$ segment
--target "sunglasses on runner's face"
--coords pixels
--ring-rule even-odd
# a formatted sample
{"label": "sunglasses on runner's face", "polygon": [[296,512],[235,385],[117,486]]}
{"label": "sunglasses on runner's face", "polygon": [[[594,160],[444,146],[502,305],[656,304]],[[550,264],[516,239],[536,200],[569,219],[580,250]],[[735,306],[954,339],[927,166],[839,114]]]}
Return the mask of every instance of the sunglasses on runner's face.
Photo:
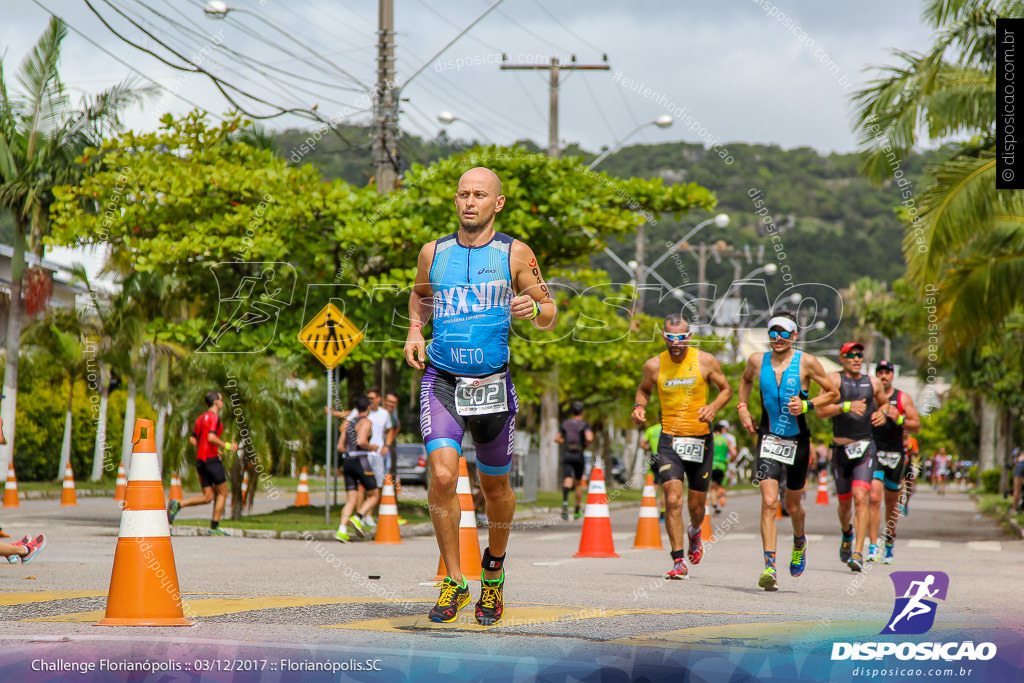
{"label": "sunglasses on runner's face", "polygon": [[692,336],[692,332],[681,333],[673,334],[663,332],[663,336],[667,341],[672,342],[681,342],[686,341]]}
{"label": "sunglasses on runner's face", "polygon": [[790,339],[792,335],[792,332],[785,330],[779,330],[773,329],[768,332],[769,337],[774,340],[779,337],[783,339]]}
{"label": "sunglasses on runner's face", "polygon": [[862,359],[865,355],[861,352],[849,352],[841,355],[846,358],[849,359]]}

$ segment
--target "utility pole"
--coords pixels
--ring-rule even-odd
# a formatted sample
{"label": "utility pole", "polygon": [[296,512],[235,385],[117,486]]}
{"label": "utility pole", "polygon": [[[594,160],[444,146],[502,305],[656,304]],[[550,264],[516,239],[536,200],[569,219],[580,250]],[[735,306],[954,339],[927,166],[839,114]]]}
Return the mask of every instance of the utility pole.
{"label": "utility pole", "polygon": [[500,65],[500,70],[549,70],[549,121],[548,154],[553,158],[558,158],[560,154],[558,131],[558,118],[560,78],[561,71],[584,70],[609,70],[611,66],[606,63],[595,65],[576,64],[574,54],[569,64],[562,64],[558,57],[552,57],[549,64],[508,64],[504,63]]}
{"label": "utility pole", "polygon": [[398,136],[397,123],[398,119],[394,64],[394,0],[379,0],[378,18],[379,22],[378,38],[377,77],[375,104],[375,130],[374,151],[376,170],[375,176],[378,194],[382,195],[392,190],[397,180],[398,170],[397,142]]}
{"label": "utility pole", "polygon": [[[540,458],[540,489],[545,490],[557,490],[558,482],[558,448],[554,439],[558,431],[558,363],[554,362],[547,378],[547,385],[541,395]],[[501,64],[500,70],[549,70],[549,116],[548,155],[553,158],[558,158],[560,153],[558,130],[558,118],[560,75],[561,70],[610,70],[609,64],[593,65],[575,64],[575,56],[571,56],[571,63],[562,65],[557,57],[552,57],[548,65],[526,64]]]}

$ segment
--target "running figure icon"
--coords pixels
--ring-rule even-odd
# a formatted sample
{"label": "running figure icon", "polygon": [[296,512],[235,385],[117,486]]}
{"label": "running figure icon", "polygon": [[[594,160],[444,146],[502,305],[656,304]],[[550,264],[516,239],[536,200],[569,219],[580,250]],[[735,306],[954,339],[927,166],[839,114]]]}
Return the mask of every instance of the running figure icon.
{"label": "running figure icon", "polygon": [[936,582],[934,574],[928,574],[924,580],[911,582],[904,597],[909,599],[901,613],[888,625],[888,629],[895,632],[895,624],[905,617],[907,621],[916,616],[931,613],[934,609],[933,604],[926,603],[922,600],[927,597],[935,597],[940,591],[939,587],[932,591],[928,589]]}

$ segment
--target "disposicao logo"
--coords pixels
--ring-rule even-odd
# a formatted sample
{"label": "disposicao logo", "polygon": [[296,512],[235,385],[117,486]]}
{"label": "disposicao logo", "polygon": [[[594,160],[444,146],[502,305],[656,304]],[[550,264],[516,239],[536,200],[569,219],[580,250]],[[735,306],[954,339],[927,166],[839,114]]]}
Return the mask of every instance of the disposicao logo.
{"label": "disposicao logo", "polygon": [[948,575],[938,571],[924,572],[899,571],[889,574],[895,588],[896,599],[892,614],[887,624],[879,634],[899,634],[903,635],[922,634],[930,630],[934,623],[937,606],[934,598],[945,601],[949,585]]}
{"label": "disposicao logo", "polygon": [[[914,572],[908,571],[898,571],[890,574],[895,590],[895,606],[880,635],[917,635],[927,633],[934,624],[938,600],[945,600],[949,586],[948,574],[937,571]],[[902,660],[934,660],[952,661],[964,659],[974,661],[992,659],[998,651],[993,643],[980,643],[976,645],[972,641],[939,643],[933,642],[911,643],[881,642],[833,643],[831,660],[878,660],[893,655]]]}

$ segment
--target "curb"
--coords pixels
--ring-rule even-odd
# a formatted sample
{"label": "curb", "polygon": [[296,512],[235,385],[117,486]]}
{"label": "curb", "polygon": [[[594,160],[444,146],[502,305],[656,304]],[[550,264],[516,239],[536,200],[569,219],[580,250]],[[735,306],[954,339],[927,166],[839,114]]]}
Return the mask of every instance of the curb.
{"label": "curb", "polygon": [[[995,520],[1011,527],[1021,539],[1024,539],[1024,530],[1011,514],[1009,509],[1004,513],[991,514],[991,512],[987,513],[983,513],[975,507],[978,514],[984,514]],[[977,507],[981,497],[973,490],[968,494]]]}
{"label": "curb", "polygon": [[[62,495],[62,490],[23,490],[19,489],[18,494],[20,500],[60,499]],[[114,490],[103,490],[81,489],[76,489],[76,495],[82,497],[108,497],[112,499],[114,496]]]}
{"label": "curb", "polygon": [[[270,539],[305,541],[315,540],[320,541],[335,541],[334,535],[335,531],[322,529],[299,531],[283,531],[264,529],[242,529],[226,527],[221,527],[230,537],[245,538]],[[170,535],[178,537],[191,537],[208,536],[208,528],[192,525],[170,526]],[[413,537],[434,535],[432,523],[408,524],[401,528],[401,537]],[[370,538],[356,540],[356,542],[373,542]]]}

